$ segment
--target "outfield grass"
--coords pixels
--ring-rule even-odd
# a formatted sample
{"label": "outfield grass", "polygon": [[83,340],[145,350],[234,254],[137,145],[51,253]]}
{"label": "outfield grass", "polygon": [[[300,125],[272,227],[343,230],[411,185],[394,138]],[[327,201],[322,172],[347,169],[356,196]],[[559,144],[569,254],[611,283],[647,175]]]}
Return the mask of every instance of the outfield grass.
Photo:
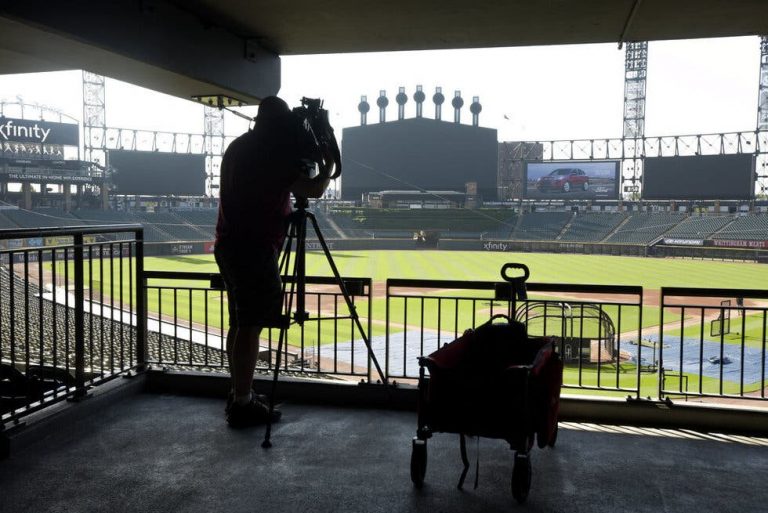
{"label": "outfield grass", "polygon": [[[377,283],[390,277],[487,281],[499,281],[498,271],[504,263],[512,261],[525,263],[531,270],[531,281],[573,284],[639,285],[650,291],[663,286],[717,287],[728,288],[768,288],[768,273],[759,264],[686,260],[677,260],[606,256],[518,253],[413,251],[340,251],[332,254],[343,276],[370,277]],[[163,271],[191,271],[214,273],[218,270],[212,255],[152,257],[145,258],[145,269]],[[118,260],[114,264],[114,271],[111,275],[107,264],[102,271],[97,260],[85,270],[86,285],[91,280],[95,290],[101,289],[115,296],[120,295],[116,279],[119,274]],[[451,308],[442,311],[439,325],[434,312],[425,314],[424,325],[432,330],[452,325],[467,326],[472,324],[472,309],[462,308],[457,320]],[[307,274],[330,276],[331,272],[323,255],[311,251],[307,256]],[[217,327],[222,306],[220,293],[208,293],[208,322]],[[172,280],[152,280],[149,285],[163,287],[207,287],[209,283]],[[176,295],[176,316],[181,319],[189,318],[189,293],[180,291]],[[637,327],[637,308],[622,308],[621,332]],[[192,318],[202,322],[204,318],[203,292],[193,291]],[[644,306],[642,327],[651,327],[658,324],[658,307]],[[162,293],[164,314],[173,315],[174,292],[165,289]],[[373,318],[383,320],[386,306],[382,300],[374,300]],[[157,313],[159,303],[156,289],[149,292],[148,310]],[[393,319],[402,318],[402,307],[395,300],[390,314]],[[605,310],[617,322],[616,307],[606,305]],[[673,312],[664,317],[667,322],[678,320],[680,315]],[[477,304],[475,314],[485,309],[486,314],[490,304]],[[128,286],[123,289],[123,300],[128,302]],[[413,316],[407,323],[423,321]],[[367,305],[360,304],[360,314],[366,310]],[[60,262],[57,275],[63,276]]]}
{"label": "outfield grass", "polygon": [[[504,263],[517,262],[525,264],[531,269],[531,282],[620,285],[639,285],[648,290],[658,289],[663,286],[745,288],[763,289],[768,287],[768,274],[764,265],[746,263],[590,255],[522,253],[505,253],[457,251],[338,251],[332,255],[342,275],[370,277],[375,281],[382,281],[388,278],[452,279],[486,281],[499,281],[499,269]],[[316,253],[308,253],[307,274],[329,275],[324,257]],[[153,268],[154,262],[147,262],[147,268]]]}
{"label": "outfield grass", "polygon": [[[504,263],[519,262],[530,266],[532,282],[554,283],[621,285],[639,285],[648,290],[656,290],[663,286],[762,289],[768,288],[768,273],[765,265],[749,263],[593,255],[451,251],[424,251],[400,250],[396,251],[333,251],[333,259],[343,276],[368,277],[380,282],[390,278],[450,279],[482,281],[496,281],[500,279],[499,270]],[[151,257],[145,258],[145,269],[150,270],[166,270],[218,272],[212,255],[197,256]],[[307,252],[307,275],[331,276],[331,272],[323,255],[316,252]]]}

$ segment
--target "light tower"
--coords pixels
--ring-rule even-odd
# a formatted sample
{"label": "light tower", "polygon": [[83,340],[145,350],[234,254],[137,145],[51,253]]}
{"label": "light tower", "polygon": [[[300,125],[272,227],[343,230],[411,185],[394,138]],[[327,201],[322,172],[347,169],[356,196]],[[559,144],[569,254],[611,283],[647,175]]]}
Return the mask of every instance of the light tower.
{"label": "light tower", "polygon": [[760,39],[760,67],[759,78],[758,101],[757,124],[757,131],[768,130],[768,36],[762,36]]}
{"label": "light tower", "polygon": [[380,113],[379,119],[380,123],[384,123],[386,120],[386,109],[389,103],[385,90],[380,90],[380,94],[377,100],[377,105],[379,108],[379,115]]}
{"label": "light tower", "polygon": [[435,104],[435,120],[441,120],[441,107],[445,100],[445,98],[442,92],[442,87],[436,87],[436,91],[433,97],[433,101]]}
{"label": "light tower", "polygon": [[416,117],[421,118],[423,114],[423,103],[425,100],[425,94],[422,89],[422,85],[417,85],[413,98],[416,104]]}
{"label": "light tower", "polygon": [[105,77],[100,75],[83,70],[82,74],[83,96],[83,140],[84,160],[106,166],[106,129],[105,106]]}
{"label": "light tower", "polygon": [[464,104],[464,102],[461,96],[461,91],[456,89],[454,97],[451,103],[454,109],[454,123],[460,123],[460,111]]}
{"label": "light tower", "polygon": [[756,128],[757,134],[757,142],[756,146],[757,156],[755,163],[756,179],[758,183],[760,193],[765,194],[768,190],[768,147],[763,146],[768,143],[768,36],[762,36],[760,39],[760,67],[759,78],[758,101],[757,124]]}
{"label": "light tower", "polygon": [[479,114],[482,110],[482,106],[479,101],[479,97],[474,95],[472,103],[470,106],[470,111],[472,114],[472,126],[476,127],[479,126]]}
{"label": "light tower", "polygon": [[206,190],[211,197],[214,197],[214,189],[218,188],[221,168],[221,163],[224,151],[225,141],[224,111],[216,106],[204,105],[204,144],[205,158]]}
{"label": "light tower", "polygon": [[630,42],[626,44],[625,57],[625,76],[623,126],[623,141],[622,178],[633,183],[630,191],[634,194],[638,192],[642,174],[642,162],[644,147],[645,109],[648,50],[648,44],[645,40],[641,42]]}
{"label": "light tower", "polygon": [[405,87],[399,87],[399,91],[395,98],[398,106],[398,120],[404,120],[405,106],[408,100],[408,95],[405,93]]}
{"label": "light tower", "polygon": [[362,94],[360,103],[358,105],[358,110],[360,113],[360,122],[361,126],[367,125],[367,114],[370,110],[370,106],[367,100],[367,96]]}
{"label": "light tower", "polygon": [[[106,145],[106,117],[105,76],[83,70],[82,74],[83,94],[83,160],[103,166],[105,173],[108,168]],[[101,185],[101,205],[103,209],[107,209],[109,204],[108,177],[103,175]],[[69,201],[70,190],[68,185],[64,187],[65,209],[69,209]],[[77,185],[77,198],[79,203],[82,192],[82,185]]]}

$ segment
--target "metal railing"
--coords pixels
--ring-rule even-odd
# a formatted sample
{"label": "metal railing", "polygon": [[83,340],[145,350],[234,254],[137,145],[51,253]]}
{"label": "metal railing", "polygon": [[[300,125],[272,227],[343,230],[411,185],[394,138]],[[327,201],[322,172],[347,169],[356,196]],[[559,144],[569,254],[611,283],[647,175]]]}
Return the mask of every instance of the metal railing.
{"label": "metal railing", "polygon": [[[500,313],[526,323],[530,335],[555,337],[565,364],[564,388],[581,394],[667,398],[766,399],[768,291],[719,289],[662,288],[658,303],[653,298],[646,304],[642,287],[529,283],[527,300],[518,299],[508,282],[389,279],[382,294],[376,294],[370,278],[343,278],[373,351],[387,379],[413,381],[418,375],[418,357],[430,353]],[[92,386],[146,365],[226,371],[227,307],[219,274],[144,270],[143,230],[139,224],[32,230],[8,230],[0,234],[0,304],[1,422],[3,426],[58,400],[82,398]],[[334,278],[307,277],[306,321],[290,328],[281,370],[289,375],[375,381],[371,356]],[[273,329],[262,331],[258,370],[273,370],[279,332]]]}
{"label": "metal railing", "polygon": [[658,332],[652,336],[658,344],[659,362],[662,371],[659,383],[659,397],[689,396],[766,400],[766,368],[768,364],[766,333],[768,326],[768,291],[761,290],[679,288],[667,287],[661,289],[661,306]]}
{"label": "metal railing", "polygon": [[[225,292],[218,274],[147,271],[144,275],[147,300],[149,305],[148,325],[150,341],[157,337],[159,343],[150,345],[149,362],[168,367],[175,366],[221,368],[227,367],[226,346],[228,314],[225,304]],[[281,371],[306,375],[322,375],[371,379],[372,363],[362,336],[356,329],[353,319],[335,279],[324,277],[306,277],[305,306],[308,316],[302,324],[295,324],[289,330],[281,366]],[[344,278],[346,288],[364,327],[371,333],[372,284],[370,278]],[[257,370],[272,370],[278,345],[279,329],[262,330]]]}
{"label": "metal railing", "polygon": [[0,252],[0,362],[2,371],[0,415],[2,422],[16,422],[21,417],[59,400],[84,398],[90,387],[142,365],[145,348],[144,307],[142,296],[137,294],[139,277],[143,272],[143,228],[139,225],[111,225],[104,226],[3,230],[0,235],[5,247]]}
{"label": "metal railing", "polygon": [[[529,283],[527,300],[515,299],[508,282],[478,282],[437,280],[389,279],[387,283],[385,372],[389,377],[414,378],[418,375],[417,357],[428,354],[461,335],[465,329],[478,326],[497,314],[503,314],[527,324],[529,335],[555,337],[566,365],[564,387],[590,393],[615,393],[641,395],[642,371],[651,371],[653,366],[644,363],[641,339],[643,292],[641,287],[621,286],[544,284]],[[626,350],[631,347],[636,348],[632,353]]]}

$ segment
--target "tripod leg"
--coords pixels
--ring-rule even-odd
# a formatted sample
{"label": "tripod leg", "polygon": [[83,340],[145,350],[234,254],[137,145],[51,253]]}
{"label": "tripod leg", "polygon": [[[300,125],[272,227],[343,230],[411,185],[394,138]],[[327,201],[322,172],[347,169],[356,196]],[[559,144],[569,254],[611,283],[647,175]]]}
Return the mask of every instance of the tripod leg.
{"label": "tripod leg", "polygon": [[274,412],[276,393],[279,373],[281,362],[281,356],[284,342],[287,337],[288,326],[281,327],[277,351],[276,355],[272,386],[269,403],[269,413],[267,421],[264,441],[262,443],[262,448],[270,448],[271,446],[272,417]]}
{"label": "tripod leg", "polygon": [[345,300],[351,316],[355,323],[367,348],[370,357],[378,373],[381,382],[386,385],[388,382],[373,351],[370,341],[367,334],[362,325],[354,305],[334,261],[324,238],[320,230],[314,214],[308,212],[306,215],[311,221],[316,235],[317,236],[333,274]]}
{"label": "tripod leg", "polygon": [[[262,448],[271,448],[272,419],[274,411],[279,373],[282,358],[283,344],[287,344],[287,332],[289,328],[290,320],[290,316],[295,289],[298,266],[294,261],[294,266],[289,294],[285,309],[286,314],[284,319],[285,325],[280,327],[280,332],[275,360],[275,365],[269,403],[269,412],[266,427],[264,440],[262,443]],[[292,248],[292,244],[296,233],[294,224],[290,222],[288,230],[288,236],[284,247],[282,260],[279,269],[283,277],[282,290],[282,297],[285,301],[287,287],[288,270],[290,266],[290,255]]]}

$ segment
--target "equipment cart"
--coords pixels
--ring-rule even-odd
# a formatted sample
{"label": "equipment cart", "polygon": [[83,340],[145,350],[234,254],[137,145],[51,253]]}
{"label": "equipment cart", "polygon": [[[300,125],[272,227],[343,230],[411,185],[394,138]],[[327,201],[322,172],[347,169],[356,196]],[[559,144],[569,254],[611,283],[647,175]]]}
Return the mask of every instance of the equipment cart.
{"label": "equipment cart", "polygon": [[[423,485],[427,466],[427,440],[436,432],[459,434],[464,468],[458,486],[462,488],[469,466],[466,451],[466,435],[506,440],[515,452],[511,486],[513,496],[520,504],[526,500],[531,484],[531,465],[529,455],[535,437],[540,448],[555,446],[558,429],[557,421],[563,366],[556,348],[556,339],[549,337],[528,337],[525,325],[504,315],[497,315],[476,329],[466,331],[462,336],[427,356],[420,358],[418,421],[417,436],[412,440],[411,480],[418,489]],[[517,295],[525,299],[524,288],[518,287]]]}

